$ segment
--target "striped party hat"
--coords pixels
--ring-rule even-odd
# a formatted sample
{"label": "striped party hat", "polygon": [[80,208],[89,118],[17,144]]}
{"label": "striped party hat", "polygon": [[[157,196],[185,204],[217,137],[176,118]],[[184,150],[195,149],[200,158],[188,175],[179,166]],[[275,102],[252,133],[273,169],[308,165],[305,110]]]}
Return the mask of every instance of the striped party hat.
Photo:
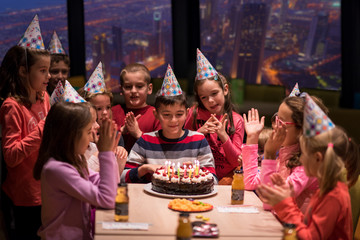
{"label": "striped party hat", "polygon": [[93,93],[100,93],[104,92],[106,88],[105,84],[104,77],[102,69],[102,65],[101,60],[87,82],[85,85],[84,88],[85,91]]}
{"label": "striped party hat", "polygon": [[59,38],[55,30],[54,32],[51,39],[49,46],[49,50],[51,54],[66,54],[64,49],[63,48]]}
{"label": "striped party hat", "polygon": [[65,102],[74,102],[72,103],[86,102],[77,92],[66,79],[65,84],[65,89],[63,97]]}
{"label": "striped party hat", "polygon": [[44,50],[45,49],[44,45],[43,40],[40,29],[38,15],[35,15],[35,16],[23,35],[18,44],[18,46],[20,46],[28,48],[40,49]]}
{"label": "striped party hat", "polygon": [[197,74],[195,80],[202,80],[208,78],[215,77],[215,80],[217,80],[218,76],[217,72],[215,69],[201,52],[198,48],[197,51]]}
{"label": "striped party hat", "polygon": [[160,94],[163,96],[175,96],[180,95],[183,93],[181,88],[176,78],[170,65],[169,63],[167,69],[160,92]]}
{"label": "striped party hat", "polygon": [[298,84],[297,82],[289,95],[289,97],[293,97],[298,95],[299,93],[300,95],[300,91],[298,85]]}
{"label": "striped party hat", "polygon": [[312,99],[308,94],[306,94],[305,99],[304,115],[303,128],[303,135],[307,137],[313,137],[329,130],[335,127],[335,125],[331,120],[321,109]]}
{"label": "striped party hat", "polygon": [[58,102],[59,102],[63,101],[64,89],[62,84],[61,81],[58,81],[58,85],[57,83],[56,87],[52,93],[50,99],[50,104],[53,105]]}

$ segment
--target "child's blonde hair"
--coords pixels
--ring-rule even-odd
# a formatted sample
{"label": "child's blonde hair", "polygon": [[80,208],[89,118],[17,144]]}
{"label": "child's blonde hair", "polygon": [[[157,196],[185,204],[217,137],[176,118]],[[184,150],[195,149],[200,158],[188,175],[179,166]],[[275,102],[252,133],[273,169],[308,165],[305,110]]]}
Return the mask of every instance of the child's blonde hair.
{"label": "child's blonde hair", "polygon": [[120,76],[120,85],[123,86],[124,82],[124,78],[126,74],[126,73],[131,72],[143,72],[145,81],[148,85],[149,84],[151,83],[151,79],[150,72],[146,66],[142,64],[138,63],[131,63],[133,64],[129,64],[121,71]]}
{"label": "child's blonde hair", "polygon": [[272,129],[268,127],[264,127],[262,131],[260,132],[258,140],[258,147],[259,151],[264,151],[264,147],[266,142],[270,136],[272,132]]}
{"label": "child's blonde hair", "polygon": [[197,92],[198,92],[198,88],[207,80],[213,81],[217,82],[223,92],[225,89],[225,85],[228,85],[228,93],[225,97],[224,109],[224,113],[227,113],[230,125],[230,128],[226,130],[228,134],[231,135],[235,133],[235,129],[232,112],[233,112],[235,107],[234,106],[231,100],[231,96],[230,85],[226,78],[220,73],[218,71],[218,75],[214,77],[208,78],[201,80],[195,80],[194,87],[194,92],[196,103],[195,107],[192,114],[193,114],[193,128],[197,130],[197,109],[198,107],[202,109],[207,110],[206,109],[201,100]]}
{"label": "child's blonde hair", "polygon": [[348,137],[344,130],[339,127],[336,127],[328,131],[313,137],[307,137],[301,136],[300,141],[302,149],[310,153],[319,152],[323,154],[323,163],[319,169],[317,175],[320,181],[320,194],[324,195],[334,188],[338,181],[343,181],[343,168],[346,167],[347,171],[347,180],[349,188],[357,181],[360,171],[359,164],[360,158],[359,153],[359,149],[356,143]]}

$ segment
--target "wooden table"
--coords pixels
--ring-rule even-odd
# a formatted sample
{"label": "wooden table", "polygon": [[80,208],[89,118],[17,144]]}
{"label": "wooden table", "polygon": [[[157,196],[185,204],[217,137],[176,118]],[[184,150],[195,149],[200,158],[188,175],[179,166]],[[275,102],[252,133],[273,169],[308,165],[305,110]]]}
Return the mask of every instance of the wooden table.
{"label": "wooden table", "polygon": [[[161,240],[174,239],[177,226],[179,213],[171,210],[167,208],[168,204],[172,199],[164,198],[152,195],[144,191],[144,184],[128,184],[128,192],[130,201],[129,206],[129,222],[150,223],[148,231],[120,230],[111,230],[102,228],[102,222],[109,222],[113,221],[114,215],[114,210],[96,210],[95,240],[106,240],[122,238],[123,239],[159,239]],[[271,213],[262,209],[262,203],[252,191],[245,191],[244,205],[249,205],[257,207],[260,213],[224,213],[217,210],[217,206],[223,206],[230,205],[231,193],[231,186],[216,185],[217,193],[216,195],[206,198],[200,200],[211,204],[215,207],[212,211],[201,213],[204,217],[209,217],[211,223],[217,223],[220,234],[219,239],[282,239],[282,226]],[[190,214],[191,221],[197,221],[196,217],[197,213]]]}

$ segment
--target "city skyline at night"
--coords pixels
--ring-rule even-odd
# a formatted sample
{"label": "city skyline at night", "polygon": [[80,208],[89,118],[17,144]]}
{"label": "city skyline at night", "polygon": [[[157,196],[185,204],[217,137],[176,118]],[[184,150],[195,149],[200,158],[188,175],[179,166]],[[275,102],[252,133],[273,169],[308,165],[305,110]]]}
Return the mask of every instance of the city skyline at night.
{"label": "city skyline at night", "polygon": [[[247,83],[283,85],[289,90],[297,81],[300,87],[341,90],[341,38],[340,1],[332,0],[200,0],[201,43],[199,47],[205,55],[218,71],[231,78],[243,78]],[[151,71],[152,77],[163,77],[168,63],[173,64],[172,43],[171,0],[152,1],[140,0],[84,0],[86,65],[87,79],[99,61],[103,61],[105,74],[110,87],[115,91],[118,86],[118,76],[123,66],[132,62],[143,62]],[[66,0],[49,3],[40,0],[33,8],[26,4],[22,10],[9,3],[0,13],[0,54],[0,61],[9,48],[17,43],[35,14],[39,14],[40,26],[46,48],[48,45],[52,32],[56,30],[67,53],[68,48]]]}

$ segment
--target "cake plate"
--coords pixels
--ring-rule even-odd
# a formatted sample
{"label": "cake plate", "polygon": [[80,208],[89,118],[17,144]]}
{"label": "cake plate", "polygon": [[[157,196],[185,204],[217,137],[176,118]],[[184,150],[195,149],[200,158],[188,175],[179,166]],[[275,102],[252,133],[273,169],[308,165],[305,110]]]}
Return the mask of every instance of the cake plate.
{"label": "cake plate", "polygon": [[157,192],[152,190],[152,183],[147,183],[144,187],[144,191],[152,195],[160,197],[169,198],[188,198],[197,199],[209,197],[217,194],[217,189],[215,185],[214,188],[212,192],[206,194],[192,195],[180,195],[161,193]]}

